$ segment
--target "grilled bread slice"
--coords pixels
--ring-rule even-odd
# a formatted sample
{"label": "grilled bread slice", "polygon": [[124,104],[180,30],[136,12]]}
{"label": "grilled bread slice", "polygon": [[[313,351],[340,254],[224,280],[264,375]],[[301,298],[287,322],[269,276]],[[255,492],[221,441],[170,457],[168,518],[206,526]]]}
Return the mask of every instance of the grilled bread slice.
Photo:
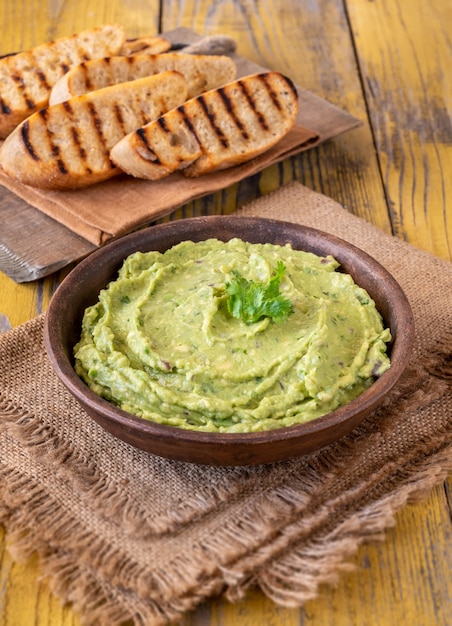
{"label": "grilled bread slice", "polygon": [[54,104],[85,93],[111,85],[132,80],[165,71],[174,70],[181,72],[189,83],[189,98],[195,97],[204,91],[212,89],[229,82],[236,77],[236,66],[233,60],[226,56],[197,55],[173,53],[155,55],[139,54],[131,56],[116,56],[87,61],[78,65],[67,72],[54,86],[50,95],[50,104]]}
{"label": "grilled bread slice", "polygon": [[112,177],[119,172],[109,160],[109,151],[122,137],[182,103],[186,98],[188,87],[185,79],[179,72],[171,71],[105,88],[38,111],[25,120],[7,137],[0,151],[0,164],[8,175],[25,184],[48,189],[67,189],[83,187]]}
{"label": "grilled bread slice", "polygon": [[132,38],[128,38],[123,45],[119,54],[127,56],[139,53],[148,54],[159,54],[167,52],[171,47],[171,42],[166,38],[159,36],[148,36],[150,37]]}
{"label": "grilled bread slice", "polygon": [[81,32],[70,37],[61,38],[49,43],[38,46],[29,51],[14,54],[0,59],[0,138],[4,138],[23,120],[35,111],[47,105],[51,89],[60,77],[71,67],[89,59],[118,54],[124,44],[125,36],[123,27],[118,25],[107,25],[93,30]]}
{"label": "grilled bread slice", "polygon": [[190,177],[239,164],[249,160],[273,146],[287,133],[294,124],[298,109],[298,96],[293,83],[286,77],[276,72],[266,72],[245,77],[189,100],[181,106],[165,114],[157,120],[131,133],[114,146],[110,155],[113,162],[124,171],[136,177],[157,180],[178,169]]}

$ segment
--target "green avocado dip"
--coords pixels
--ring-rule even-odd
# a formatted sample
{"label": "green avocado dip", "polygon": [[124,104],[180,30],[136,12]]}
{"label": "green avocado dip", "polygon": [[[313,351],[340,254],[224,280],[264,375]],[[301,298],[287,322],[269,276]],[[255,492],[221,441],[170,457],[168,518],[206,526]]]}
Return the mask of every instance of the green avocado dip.
{"label": "green avocado dip", "polygon": [[262,431],[289,426],[319,418],[363,393],[390,365],[385,346],[392,338],[368,293],[355,284],[350,275],[336,271],[339,265],[335,259],[271,244],[249,244],[237,238],[225,243],[213,238],[197,243],[185,241],[164,252],[134,253],[125,260],[118,277],[99,293],[99,301],[85,311],[80,340],[74,349],[76,371],[94,392],[126,411],[154,422],[192,430],[229,433]]}

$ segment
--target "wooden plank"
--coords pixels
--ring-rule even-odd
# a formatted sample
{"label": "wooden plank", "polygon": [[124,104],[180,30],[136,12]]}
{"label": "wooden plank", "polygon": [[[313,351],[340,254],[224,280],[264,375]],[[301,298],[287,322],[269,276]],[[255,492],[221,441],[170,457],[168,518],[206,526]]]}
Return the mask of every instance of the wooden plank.
{"label": "wooden plank", "polygon": [[[1,626],[25,626],[31,623],[43,626],[79,626],[80,620],[68,606],[63,607],[56,597],[51,593],[46,582],[39,578],[39,560],[35,557],[20,561],[14,561],[6,549],[7,544],[4,532],[0,527],[1,571],[1,577],[0,581],[2,592],[0,622]],[[31,618],[35,615],[39,616],[38,622]]]}
{"label": "wooden plank", "polygon": [[93,28],[103,24],[119,23],[125,26],[127,34],[131,37],[153,35],[159,32],[160,12],[160,3],[156,0],[135,0],[125,6],[123,0],[109,0],[108,2],[94,3],[90,0],[51,0],[44,4],[39,0],[30,0],[19,2],[15,0],[5,0],[1,3],[0,20],[2,36],[0,40],[0,55],[20,50],[26,50],[54,38],[67,36],[80,31]]}
{"label": "wooden plank", "polygon": [[365,0],[349,0],[348,5],[369,111],[394,230],[398,236],[445,259],[452,259],[452,88],[451,53],[452,3],[448,0],[408,3],[388,1],[372,2]]}
{"label": "wooden plank", "polygon": [[31,281],[50,274],[64,267],[70,263],[92,252],[97,247],[27,204],[26,202],[4,188],[0,188],[0,217],[1,221],[0,240],[0,270],[18,282]]}

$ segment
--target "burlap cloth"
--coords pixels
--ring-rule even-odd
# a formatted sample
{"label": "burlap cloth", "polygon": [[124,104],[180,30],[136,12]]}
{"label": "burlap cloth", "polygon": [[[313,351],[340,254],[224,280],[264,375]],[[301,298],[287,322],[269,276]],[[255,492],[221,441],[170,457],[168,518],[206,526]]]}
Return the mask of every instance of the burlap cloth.
{"label": "burlap cloth", "polygon": [[295,607],[316,596],[319,584],[333,581],[361,542],[383,537],[385,528],[394,523],[394,513],[409,500],[423,496],[451,470],[452,396],[451,392],[452,298],[452,265],[387,235],[349,213],[333,201],[294,183],[247,206],[242,213],[283,219],[327,230],[365,249],[387,267],[404,288],[414,310],[417,329],[416,349],[406,374],[381,407],[348,437],[310,456],[265,466],[242,468],[213,468],[168,461],[145,454],[117,441],[90,420],[66,392],[53,373],[42,344],[42,316],[0,337],[1,522],[7,527],[12,554],[18,557],[37,551],[55,592],[81,612],[86,624],[115,626],[125,619],[152,626],[175,620],[210,596],[223,593],[231,600],[240,598],[248,587],[258,584],[274,602]]}

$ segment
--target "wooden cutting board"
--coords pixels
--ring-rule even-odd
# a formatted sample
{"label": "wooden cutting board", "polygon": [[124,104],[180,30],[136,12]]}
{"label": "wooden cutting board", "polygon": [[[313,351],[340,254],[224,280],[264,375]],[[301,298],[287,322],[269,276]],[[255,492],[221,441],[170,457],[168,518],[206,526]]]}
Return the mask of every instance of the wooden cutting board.
{"label": "wooden cutting board", "polygon": [[[96,246],[44,214],[5,188],[0,186],[0,270],[18,283],[32,281],[50,274],[84,257],[96,249]],[[321,142],[348,131],[362,124],[359,120],[315,95],[297,86],[302,116],[302,125],[319,134]],[[179,28],[162,34],[176,44],[189,44],[197,41],[201,38],[197,33],[185,28]],[[237,66],[237,75],[241,76],[255,72],[265,71],[267,69],[233,53]],[[167,213],[175,211],[173,206]]]}

